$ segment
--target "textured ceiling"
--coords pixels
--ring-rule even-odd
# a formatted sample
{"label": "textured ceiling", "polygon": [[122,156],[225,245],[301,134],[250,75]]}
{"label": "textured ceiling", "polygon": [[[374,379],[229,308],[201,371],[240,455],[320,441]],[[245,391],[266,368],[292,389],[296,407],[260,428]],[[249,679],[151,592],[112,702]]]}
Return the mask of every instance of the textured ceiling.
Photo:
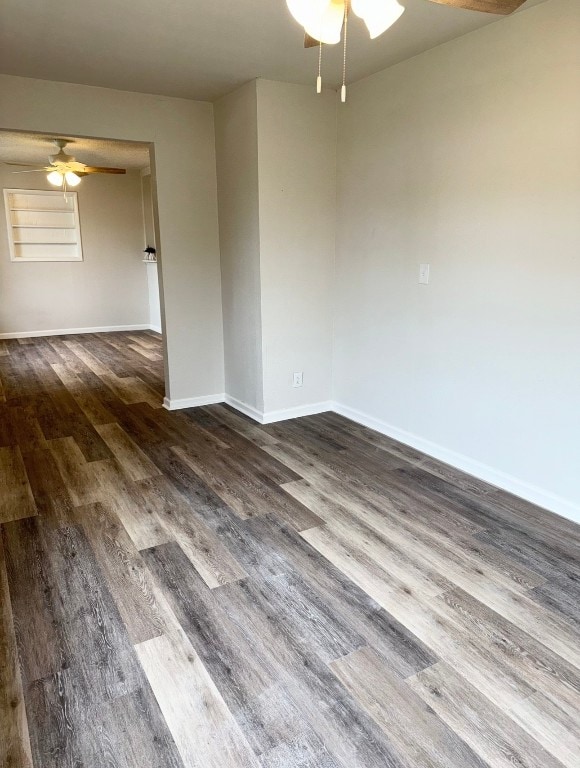
{"label": "textured ceiling", "polygon": [[[206,100],[212,100],[257,77],[300,83],[311,83],[316,75],[317,49],[303,51],[302,32],[288,12],[285,0],[107,0],[2,0],[0,4],[0,73],[101,86],[126,90]],[[349,80],[354,81],[489,23],[503,23],[503,17],[457,9],[424,0],[401,0],[407,9],[398,23],[377,40],[370,41],[361,21],[357,19],[350,27]],[[324,72],[326,86],[338,86],[341,69],[341,53],[338,46],[326,48]],[[520,12],[546,0],[527,0]]]}
{"label": "textured ceiling", "polygon": [[[121,167],[129,169],[141,169],[149,166],[149,151],[146,144],[107,140],[63,137],[71,140],[65,151],[69,154],[75,156],[77,160],[88,165]],[[0,131],[0,162],[20,162],[44,165],[48,164],[48,156],[57,153],[58,149],[51,141],[52,137],[35,134]]]}

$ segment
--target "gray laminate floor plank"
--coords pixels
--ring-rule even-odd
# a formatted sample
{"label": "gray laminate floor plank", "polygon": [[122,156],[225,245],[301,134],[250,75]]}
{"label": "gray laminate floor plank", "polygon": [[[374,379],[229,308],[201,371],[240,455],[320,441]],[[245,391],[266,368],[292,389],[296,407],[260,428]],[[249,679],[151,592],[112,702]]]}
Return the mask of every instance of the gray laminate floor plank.
{"label": "gray laminate floor plank", "polygon": [[149,571],[145,567],[138,551],[113,509],[99,502],[94,504],[75,508],[76,521],[82,528],[89,541],[94,554],[111,594],[120,613],[131,642],[135,644],[161,635],[165,628],[162,609],[157,603],[155,591]]}
{"label": "gray laminate floor plank", "polygon": [[370,648],[363,648],[331,664],[331,668],[360,704],[387,734],[410,765],[419,765],[425,768],[485,768],[486,764],[458,734],[444,723],[432,709],[389,669],[388,663]]}
{"label": "gray laminate floor plank", "polygon": [[532,598],[551,611],[558,614],[567,621],[572,624],[580,631],[580,579],[574,580],[566,576],[559,576],[561,577],[549,580],[544,584],[534,589],[530,594]]}
{"label": "gray laminate floor plank", "polygon": [[407,683],[444,722],[468,744],[486,763],[495,768],[561,768],[562,763],[544,749],[522,729],[514,725],[513,720],[483,696],[463,677],[447,664],[441,662],[408,679]]}
{"label": "gray laminate floor plank", "polygon": [[[285,684],[288,696],[307,716],[309,724],[329,752],[346,765],[375,767],[404,766],[399,756],[372,721],[356,704],[346,690],[336,681],[327,665],[306,649],[300,638],[296,638],[285,624],[283,614],[277,613],[271,600],[269,589],[250,580],[220,587],[219,605],[207,606],[207,588],[191,570],[191,565],[175,545],[166,545],[147,551],[146,556],[162,583],[171,585],[166,594],[187,634],[227,702],[231,696],[239,695],[239,683],[230,665],[225,670],[221,659],[218,666],[214,666],[215,655],[226,651],[232,659],[238,657],[236,667],[241,672],[245,660],[240,658],[240,639],[245,635],[260,636],[261,668],[268,668],[271,675]],[[230,706],[236,717],[238,707],[232,702]],[[210,596],[214,602],[219,598],[214,590]],[[176,591],[176,581],[183,585]],[[193,613],[191,608],[197,604],[198,609]],[[242,716],[242,723],[251,718]],[[206,627],[200,632],[202,620]],[[183,577],[189,571],[189,578]]]}
{"label": "gray laminate floor plank", "polygon": [[268,515],[242,523],[226,509],[212,514],[214,527],[229,549],[243,565],[247,573],[259,579],[274,583],[281,580],[289,581],[297,591],[301,606],[319,605],[344,626],[350,626],[355,633],[386,654],[405,677],[437,660],[418,639],[390,615],[374,600],[290,527],[280,523],[274,516]]}

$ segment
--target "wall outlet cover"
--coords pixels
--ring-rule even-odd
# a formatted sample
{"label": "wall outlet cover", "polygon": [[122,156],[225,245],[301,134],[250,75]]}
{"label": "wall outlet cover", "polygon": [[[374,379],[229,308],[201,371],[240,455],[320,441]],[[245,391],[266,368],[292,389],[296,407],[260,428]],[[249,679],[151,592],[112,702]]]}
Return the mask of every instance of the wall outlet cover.
{"label": "wall outlet cover", "polygon": [[294,372],[293,375],[293,387],[302,387],[303,385],[303,372]]}

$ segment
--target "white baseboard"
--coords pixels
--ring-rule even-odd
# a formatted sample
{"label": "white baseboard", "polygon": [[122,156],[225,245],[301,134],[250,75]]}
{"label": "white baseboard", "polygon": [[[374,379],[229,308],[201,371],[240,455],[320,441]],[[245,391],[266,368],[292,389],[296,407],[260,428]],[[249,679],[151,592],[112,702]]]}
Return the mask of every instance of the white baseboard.
{"label": "white baseboard", "polygon": [[179,399],[172,399],[165,397],[163,403],[164,408],[170,411],[180,410],[188,408],[199,407],[224,402],[225,398],[225,394],[216,394],[214,395],[202,396],[198,397]]}
{"label": "white baseboard", "polygon": [[580,523],[580,506],[560,496],[456,452],[375,418],[367,414],[335,402],[331,409],[338,414],[407,445],[479,479],[576,523]]}
{"label": "white baseboard", "polygon": [[332,403],[328,401],[274,411],[264,412],[257,409],[231,396],[225,395],[225,402],[234,408],[261,424],[268,424],[290,419],[313,415],[332,410]]}
{"label": "white baseboard", "polygon": [[233,397],[226,394],[224,398],[225,403],[256,421],[263,424],[262,420],[263,416],[262,412],[247,404]]}
{"label": "white baseboard", "polygon": [[57,336],[76,334],[101,333],[108,332],[136,331],[154,329],[148,324],[140,324],[136,325],[109,326],[99,327],[75,328],[17,332],[5,333],[0,333],[0,339],[12,339]]}
{"label": "white baseboard", "polygon": [[263,424],[268,424],[290,419],[313,415],[329,411],[333,409],[333,403],[329,401],[325,401],[291,408],[274,411],[263,412],[261,422]]}
{"label": "white baseboard", "polygon": [[162,334],[162,328],[157,326],[156,326],[151,325],[147,326],[146,330],[150,330],[160,334]]}

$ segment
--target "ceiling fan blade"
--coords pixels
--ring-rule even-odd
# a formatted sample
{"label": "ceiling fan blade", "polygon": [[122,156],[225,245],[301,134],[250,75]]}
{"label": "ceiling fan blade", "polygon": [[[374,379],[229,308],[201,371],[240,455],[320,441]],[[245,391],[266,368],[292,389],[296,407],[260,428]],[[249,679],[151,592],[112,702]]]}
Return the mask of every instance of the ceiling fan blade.
{"label": "ceiling fan blade", "polygon": [[5,162],[4,165],[23,167],[31,167],[38,168],[37,164],[23,163],[9,162]]}
{"label": "ceiling fan blade", "polygon": [[39,168],[35,169],[18,171],[12,171],[11,174],[34,173],[39,173],[41,172],[46,173],[47,169],[43,168],[37,169]]}
{"label": "ceiling fan blade", "polygon": [[509,15],[518,9],[526,0],[430,0],[433,2],[459,8],[470,10],[490,13],[504,15]]}
{"label": "ceiling fan blade", "polygon": [[304,40],[304,47],[307,48],[317,47],[321,44],[320,43],[319,41],[312,37],[307,33],[305,33]]}
{"label": "ceiling fan blade", "polygon": [[100,167],[88,166],[84,166],[83,171],[79,173],[90,174],[100,173],[109,174],[126,174],[126,169],[118,168]]}

